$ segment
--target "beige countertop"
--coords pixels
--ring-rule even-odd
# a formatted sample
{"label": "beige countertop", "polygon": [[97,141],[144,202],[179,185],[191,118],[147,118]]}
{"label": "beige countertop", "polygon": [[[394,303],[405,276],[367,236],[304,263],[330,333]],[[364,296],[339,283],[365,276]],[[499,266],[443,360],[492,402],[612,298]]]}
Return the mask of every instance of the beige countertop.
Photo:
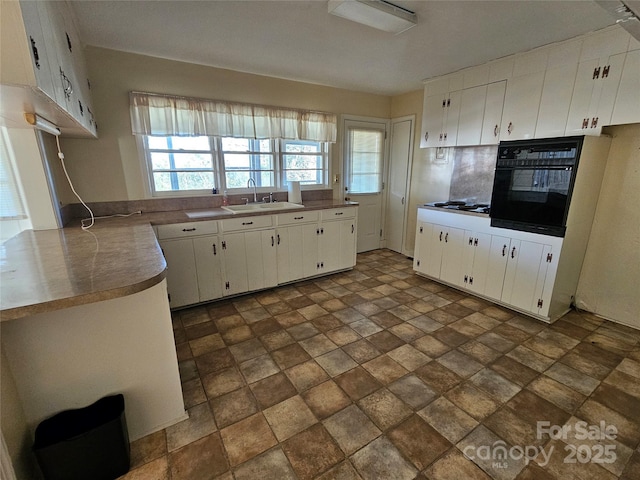
{"label": "beige countertop", "polygon": [[[6,241],[0,248],[0,320],[7,321],[44,312],[130,295],[149,288],[165,278],[166,263],[153,231],[152,225],[200,221],[258,215],[274,215],[280,211],[253,212],[246,214],[234,214],[220,208],[211,208],[211,215],[198,218],[189,218],[184,211],[150,212],[124,217],[96,219],[95,226],[86,231],[81,229],[78,221],[63,229],[34,231],[28,230]],[[305,202],[303,209],[325,209],[358,205],[328,200]]]}

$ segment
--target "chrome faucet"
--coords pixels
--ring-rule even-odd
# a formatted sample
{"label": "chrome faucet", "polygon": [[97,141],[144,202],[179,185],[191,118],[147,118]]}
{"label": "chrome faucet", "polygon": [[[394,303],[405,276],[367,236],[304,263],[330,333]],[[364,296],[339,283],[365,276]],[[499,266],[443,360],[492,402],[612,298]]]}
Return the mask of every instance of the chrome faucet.
{"label": "chrome faucet", "polygon": [[250,188],[250,185],[253,181],[253,189],[254,203],[257,203],[257,199],[256,184],[255,180],[253,178],[249,178],[248,182],[247,183],[247,188]]}

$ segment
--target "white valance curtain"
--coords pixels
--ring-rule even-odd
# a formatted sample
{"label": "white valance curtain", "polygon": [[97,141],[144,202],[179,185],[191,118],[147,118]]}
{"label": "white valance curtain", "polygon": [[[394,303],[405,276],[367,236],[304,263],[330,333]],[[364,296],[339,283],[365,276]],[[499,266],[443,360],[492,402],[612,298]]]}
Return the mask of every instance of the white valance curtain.
{"label": "white valance curtain", "polygon": [[326,142],[335,142],[337,135],[337,115],[329,113],[202,99],[136,92],[130,92],[130,112],[133,135],[193,136],[201,135],[223,137],[252,138],[274,138],[304,140]]}

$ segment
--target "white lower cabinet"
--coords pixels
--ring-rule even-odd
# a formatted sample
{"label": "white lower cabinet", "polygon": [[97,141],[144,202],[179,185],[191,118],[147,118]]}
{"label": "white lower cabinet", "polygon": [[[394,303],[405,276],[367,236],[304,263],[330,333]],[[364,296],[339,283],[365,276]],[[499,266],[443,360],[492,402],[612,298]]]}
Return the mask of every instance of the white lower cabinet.
{"label": "white lower cabinet", "polygon": [[272,227],[273,221],[271,216],[237,218],[220,221],[223,232],[222,241],[223,273],[223,295],[227,296],[270,287],[277,285],[278,281],[276,248],[276,230]]}
{"label": "white lower cabinet", "polygon": [[414,257],[414,268],[420,272],[425,274],[459,286],[463,285],[463,277],[462,273],[464,260],[461,254],[465,230],[426,222],[419,222],[416,243],[416,253]]}
{"label": "white lower cabinet", "polygon": [[319,243],[318,274],[323,273],[328,273],[353,267],[355,264],[355,259],[356,229],[355,218],[351,219],[337,220],[322,222],[320,228]]}
{"label": "white lower cabinet", "polygon": [[191,238],[181,239],[161,240],[160,243],[167,265],[167,287],[170,306],[173,308],[200,302],[199,301],[198,283],[194,253],[193,242]]}
{"label": "white lower cabinet", "polygon": [[356,262],[357,208],[351,207],[257,216],[231,218],[218,221],[206,221],[156,226],[157,235],[167,263],[167,285],[171,309],[272,287],[281,284],[352,268]]}
{"label": "white lower cabinet", "polygon": [[475,293],[480,294],[484,294],[487,281],[489,266],[491,239],[491,235],[483,233],[469,231],[465,231],[464,246],[464,268],[463,273],[462,286]]}
{"label": "white lower cabinet", "polygon": [[[424,217],[439,221],[446,220],[446,213],[438,212],[425,215],[419,209],[414,256],[414,270],[422,274],[521,311],[544,317],[548,316],[558,261],[554,257],[560,249],[562,239],[523,232],[518,232],[490,227],[488,218],[466,217],[472,219],[465,221],[463,215],[447,214],[456,219],[455,226],[424,221]],[[464,229],[465,222],[470,228]]]}
{"label": "white lower cabinet", "polygon": [[202,302],[222,297],[223,292],[222,271],[222,257],[220,247],[221,247],[218,235],[194,238],[193,242],[194,258],[196,263],[196,267],[199,301]]}

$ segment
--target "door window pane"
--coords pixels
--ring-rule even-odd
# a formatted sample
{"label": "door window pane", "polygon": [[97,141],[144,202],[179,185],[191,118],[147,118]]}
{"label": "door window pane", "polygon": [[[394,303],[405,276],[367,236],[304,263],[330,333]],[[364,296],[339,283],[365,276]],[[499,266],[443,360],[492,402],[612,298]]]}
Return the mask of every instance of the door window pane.
{"label": "door window pane", "polygon": [[355,194],[368,194],[377,193],[381,192],[382,182],[383,150],[384,144],[384,132],[378,130],[358,128],[349,128],[349,185],[348,183],[349,192]]}

